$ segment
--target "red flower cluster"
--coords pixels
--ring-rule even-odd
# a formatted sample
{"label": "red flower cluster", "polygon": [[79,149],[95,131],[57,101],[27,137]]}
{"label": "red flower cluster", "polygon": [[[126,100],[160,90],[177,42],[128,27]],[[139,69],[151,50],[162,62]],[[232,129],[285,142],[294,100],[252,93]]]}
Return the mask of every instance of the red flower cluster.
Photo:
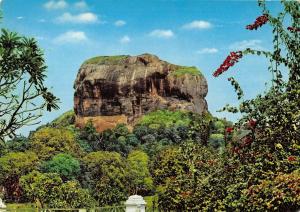
{"label": "red flower cluster", "polygon": [[236,51],[238,52],[231,52],[229,56],[227,56],[227,57],[220,67],[213,73],[213,76],[216,77],[218,76],[229,69],[232,66],[242,57],[242,52],[240,51]]}
{"label": "red flower cluster", "polygon": [[256,126],[257,122],[256,120],[251,119],[248,123],[248,125],[252,128],[254,128]]}
{"label": "red flower cluster", "polygon": [[295,156],[289,156],[288,159],[288,161],[292,162],[290,161],[296,161],[297,159],[297,157]]}
{"label": "red flower cluster", "polygon": [[253,29],[257,30],[257,28],[261,27],[263,25],[268,22],[269,18],[268,20],[268,16],[269,15],[265,14],[261,16],[260,16],[257,18],[256,19],[254,23],[246,26],[246,29],[251,30],[255,30]]}
{"label": "red flower cluster", "polygon": [[232,133],[234,129],[235,128],[229,127],[227,128],[226,129],[227,134],[228,133]]}
{"label": "red flower cluster", "polygon": [[292,32],[300,32],[300,28],[292,27],[287,27],[287,31],[288,30]]}
{"label": "red flower cluster", "polygon": [[240,148],[238,147],[233,147],[231,150],[233,153],[240,154]]}
{"label": "red flower cluster", "polygon": [[251,144],[253,140],[251,137],[247,136],[244,140],[242,145],[240,146],[243,147],[247,146]]}

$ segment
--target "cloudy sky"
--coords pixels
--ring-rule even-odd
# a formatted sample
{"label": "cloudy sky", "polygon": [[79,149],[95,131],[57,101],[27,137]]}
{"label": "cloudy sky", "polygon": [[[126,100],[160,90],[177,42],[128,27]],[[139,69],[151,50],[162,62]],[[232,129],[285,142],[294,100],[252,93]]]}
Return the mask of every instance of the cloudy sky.
{"label": "cloudy sky", "polygon": [[[214,115],[232,120],[237,117],[224,113],[218,113],[215,111],[221,108],[227,103],[237,104],[236,96],[227,79],[231,75],[238,79],[248,98],[253,97],[259,92],[266,88],[265,82],[271,77],[267,70],[267,61],[253,56],[246,57],[232,69],[218,78],[213,78],[212,73],[223,61],[230,51],[242,49],[249,47],[259,49],[271,49],[271,30],[268,25],[257,31],[247,31],[244,26],[254,22],[255,18],[262,14],[255,1],[179,0],[45,0],[3,0],[1,4],[4,17],[1,26],[28,36],[35,37],[44,51],[48,67],[48,77],[46,83],[61,100],[60,110],[51,114],[46,113],[41,122],[47,123],[65,111],[72,109],[73,105],[73,83],[81,63],[88,58],[99,55],[112,55],[125,54],[136,55],[144,53],[152,53],[163,59],[176,64],[196,66],[202,71],[208,81],[209,91],[207,98],[209,109]],[[280,8],[280,4],[276,1],[268,1],[269,8],[276,13]]]}

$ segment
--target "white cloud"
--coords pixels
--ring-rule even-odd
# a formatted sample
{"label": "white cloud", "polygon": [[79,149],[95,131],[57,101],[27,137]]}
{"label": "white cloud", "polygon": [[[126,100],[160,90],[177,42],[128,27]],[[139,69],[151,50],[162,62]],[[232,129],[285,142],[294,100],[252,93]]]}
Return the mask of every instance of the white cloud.
{"label": "white cloud", "polygon": [[18,20],[21,20],[25,18],[22,16],[17,17]]}
{"label": "white cloud", "polygon": [[120,43],[125,44],[130,42],[131,40],[129,36],[127,35],[123,36],[120,40]]}
{"label": "white cloud", "polygon": [[246,50],[244,49],[249,48],[257,50],[261,50],[265,49],[261,46],[262,41],[260,40],[244,40],[242,41],[236,42],[231,44],[229,47],[229,49],[234,50]]}
{"label": "white cloud", "polygon": [[38,22],[43,23],[47,21],[44,19],[39,19]]}
{"label": "white cloud", "polygon": [[117,20],[114,24],[115,26],[120,27],[125,25],[127,23],[123,20]]}
{"label": "white cloud", "polygon": [[218,49],[214,48],[204,48],[199,50],[195,53],[202,54],[213,54],[218,53]]}
{"label": "white cloud", "polygon": [[174,34],[172,30],[168,30],[156,29],[157,30],[153,30],[152,33],[151,31],[149,35],[153,37],[164,38],[170,38],[174,36]]}
{"label": "white cloud", "polygon": [[98,16],[96,14],[89,12],[85,13],[82,13],[77,15],[73,15],[69,13],[65,13],[57,18],[57,21],[60,23],[94,23],[98,22]]}
{"label": "white cloud", "polygon": [[85,33],[86,32],[78,31],[68,31],[60,35],[54,39],[54,43],[60,44],[67,43],[77,43],[85,41],[89,40],[88,39]]}
{"label": "white cloud", "polygon": [[84,9],[88,8],[88,6],[86,2],[84,1],[81,1],[77,2],[73,5],[77,8],[80,9]]}
{"label": "white cloud", "polygon": [[54,1],[56,0],[51,0],[44,4],[44,7],[49,10],[53,10],[62,9],[66,8],[68,5],[66,1],[62,0]]}
{"label": "white cloud", "polygon": [[209,22],[201,20],[196,20],[194,21],[193,21],[184,25],[183,26],[182,28],[190,30],[193,29],[199,29],[197,30],[203,29],[207,29],[212,27],[212,24]]}

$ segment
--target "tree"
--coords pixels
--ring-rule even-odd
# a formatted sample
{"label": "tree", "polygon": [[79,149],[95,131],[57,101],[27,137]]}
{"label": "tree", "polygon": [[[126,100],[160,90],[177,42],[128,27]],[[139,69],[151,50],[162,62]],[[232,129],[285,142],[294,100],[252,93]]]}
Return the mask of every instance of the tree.
{"label": "tree", "polygon": [[[266,6],[265,1],[259,0],[259,5],[262,9],[263,15],[259,16],[252,25],[245,26],[249,30],[256,30],[265,24],[269,24],[273,30],[273,51],[266,51],[251,49],[250,48],[243,51],[231,52],[221,66],[214,72],[214,76],[219,76],[246,55],[255,55],[265,57],[270,60],[270,64],[268,68],[272,75],[271,88],[263,94],[259,94],[256,98],[248,100],[244,99],[243,91],[236,80],[232,76],[228,79],[233,86],[241,103],[238,107],[232,107],[228,105],[222,109],[233,113],[240,112],[243,116],[239,121],[238,127],[242,126],[249,129],[252,142],[256,140],[264,141],[265,147],[272,151],[276,150],[276,144],[279,143],[287,150],[293,145],[297,145],[300,135],[300,115],[299,111],[300,103],[300,62],[300,38],[299,34],[300,28],[300,5],[299,1],[288,1],[282,0],[284,11],[280,12],[277,16],[273,16]],[[288,75],[287,79],[284,78],[283,71]]]}
{"label": "tree", "polygon": [[33,170],[33,169],[37,167],[38,162],[38,158],[36,154],[32,152],[26,151],[28,152],[11,152],[5,155],[0,158],[0,185],[4,186],[6,193],[6,197],[10,200],[19,201],[21,198],[22,191],[19,184],[19,179],[21,176],[26,174]]}
{"label": "tree", "polygon": [[35,152],[42,159],[46,159],[46,160],[50,158],[54,155],[60,153],[69,153],[73,155],[79,155],[82,153],[81,149],[79,145],[75,140],[75,138],[74,134],[71,130],[65,129],[59,129],[46,127],[41,129],[36,132],[29,138],[30,140],[30,149]]}
{"label": "tree", "polygon": [[91,207],[95,206],[95,202],[86,189],[82,189],[77,181],[68,181],[64,183],[57,173],[41,173],[37,171],[34,171],[20,178],[20,183],[25,193],[29,200],[34,201],[43,208],[47,207],[54,208],[72,208]]}
{"label": "tree", "polygon": [[218,178],[219,173],[221,173],[222,162],[216,153],[207,147],[191,142],[186,142],[178,146],[173,146],[165,149],[159,153],[153,162],[152,167],[152,173],[153,179],[157,187],[158,201],[158,205],[166,210],[193,211],[208,211],[215,207],[211,207],[203,208],[207,203],[211,206],[218,203],[215,201],[218,196],[216,190],[212,189],[212,187],[206,186],[209,178]]}
{"label": "tree", "polygon": [[73,181],[68,181],[62,184],[54,190],[56,190],[56,197],[50,202],[49,203],[49,207],[56,208],[93,208],[97,205],[96,201],[91,195],[89,191],[89,190],[81,188],[80,184],[76,181],[72,180]]}
{"label": "tree", "polygon": [[65,181],[75,179],[78,175],[80,172],[80,165],[79,161],[75,158],[68,154],[62,153],[55,155],[50,161],[46,161],[42,166],[42,170],[49,173],[55,173],[59,174],[61,178]]}
{"label": "tree", "polygon": [[152,189],[153,187],[153,183],[149,170],[148,165],[149,167],[149,158],[147,154],[141,151],[136,150],[129,153],[127,160],[127,171],[126,173],[129,180],[128,179],[129,185],[128,185],[131,194],[139,194],[144,192],[144,193]]}
{"label": "tree", "polygon": [[124,160],[119,153],[113,152],[98,151],[90,153],[82,159],[83,163],[83,169],[85,173],[84,179],[82,180],[84,185],[92,191],[94,197],[98,202],[100,206],[106,205],[110,205],[118,203],[123,200],[125,200],[127,196],[126,184],[126,165]]}
{"label": "tree", "polygon": [[[272,73],[271,88],[264,93],[252,99],[245,100],[243,91],[237,81],[232,77],[228,78],[235,90],[240,104],[236,107],[226,106],[222,109],[233,113],[240,112],[242,117],[236,125],[234,130],[245,132],[233,136],[229,141],[227,152],[228,157],[225,161],[222,178],[213,184],[218,185],[218,193],[223,195],[216,201],[220,210],[233,211],[263,211],[267,210],[274,211],[291,211],[299,209],[299,191],[297,182],[300,178],[299,170],[300,152],[299,144],[300,140],[300,116],[299,112],[300,104],[300,35],[300,5],[299,1],[281,1],[284,10],[276,16],[272,15],[264,0],[259,0],[258,4],[262,9],[262,15],[256,18],[255,22],[246,26],[247,30],[256,30],[268,23],[273,28],[273,51],[264,51],[252,49],[247,49],[243,51],[231,52],[220,67],[212,74],[217,77],[226,71],[243,57],[250,54],[265,57],[271,61],[268,70]],[[284,77],[283,71],[286,71],[287,78]],[[232,133],[232,129],[225,131]],[[228,182],[224,184],[224,177]]]}
{"label": "tree", "polygon": [[30,201],[34,201],[38,205],[40,204],[42,208],[53,199],[56,194],[55,187],[57,187],[61,185],[62,184],[62,180],[57,173],[46,173],[44,174],[37,171],[32,171],[26,175],[22,176],[20,180],[21,187],[23,188],[25,194],[29,199]]}
{"label": "tree", "polygon": [[23,136],[17,136],[17,137],[13,139],[6,142],[6,147],[8,152],[23,152],[28,150],[29,148],[29,142],[28,138],[27,138]]}
{"label": "tree", "polygon": [[45,73],[47,68],[43,56],[43,51],[38,47],[37,40],[18,35],[16,32],[12,32],[2,29],[0,37],[0,141],[4,141],[8,137],[13,137],[16,135],[16,131],[22,127],[39,123],[38,119],[42,116],[41,111],[45,109],[50,112],[53,109],[58,109],[58,99],[45,87],[44,82],[46,75]]}

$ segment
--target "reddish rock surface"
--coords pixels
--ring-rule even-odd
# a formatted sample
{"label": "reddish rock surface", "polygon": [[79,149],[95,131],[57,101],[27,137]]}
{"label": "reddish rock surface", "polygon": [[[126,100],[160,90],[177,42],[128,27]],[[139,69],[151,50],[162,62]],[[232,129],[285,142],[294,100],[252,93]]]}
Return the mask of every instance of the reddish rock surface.
{"label": "reddish rock surface", "polygon": [[161,60],[157,56],[146,54],[137,56],[105,56],[93,58],[85,62],[80,68],[75,81],[74,86],[75,91],[74,98],[74,109],[76,116],[76,123],[80,128],[91,118],[98,131],[102,131],[106,129],[114,127],[117,123],[131,123],[144,114],[157,109],[181,109],[199,113],[207,112],[207,104],[205,99],[208,89],[206,80],[202,75],[195,67],[187,67],[175,65],[169,63]]}

